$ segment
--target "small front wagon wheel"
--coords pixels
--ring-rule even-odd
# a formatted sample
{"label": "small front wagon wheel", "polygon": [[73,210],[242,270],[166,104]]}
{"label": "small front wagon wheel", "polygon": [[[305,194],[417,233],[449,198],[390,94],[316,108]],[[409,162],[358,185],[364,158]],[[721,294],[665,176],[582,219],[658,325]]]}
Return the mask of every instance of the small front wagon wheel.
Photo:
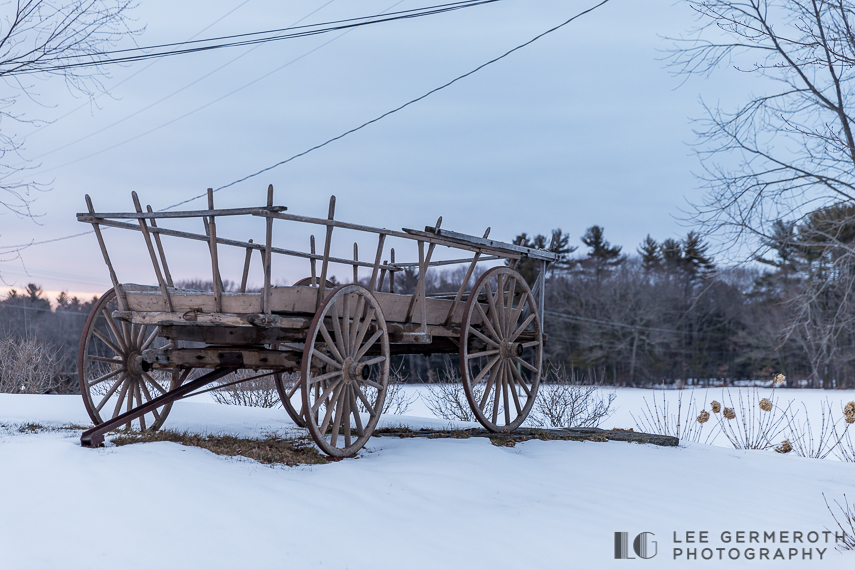
{"label": "small front wagon wheel", "polygon": [[333,457],[352,457],[361,449],[374,431],[384,406],[390,367],[390,351],[387,327],[379,304],[367,288],[354,284],[340,286],[331,291],[318,309],[309,329],[302,359],[301,380],[304,419],[311,436],[323,452]]}
{"label": "small front wagon wheel", "polygon": [[496,267],[485,272],[474,285],[465,307],[460,337],[460,371],[466,397],[477,420],[487,429],[494,432],[515,430],[526,419],[535,401],[541,376],[543,339],[536,301],[528,285],[520,274],[508,267]]}
{"label": "small front wagon wheel", "polygon": [[[157,348],[167,342],[159,336],[160,328],[153,325],[130,324],[113,318],[112,314],[117,307],[115,290],[110,289],[95,303],[85,324],[78,355],[78,371],[80,387],[86,409],[94,424],[98,425],[123,413],[141,405],[177,387],[179,380],[178,370],[142,370],[139,356],[148,348]],[[155,430],[162,426],[173,404],[168,403],[134,420],[132,426],[144,430],[148,429]]]}

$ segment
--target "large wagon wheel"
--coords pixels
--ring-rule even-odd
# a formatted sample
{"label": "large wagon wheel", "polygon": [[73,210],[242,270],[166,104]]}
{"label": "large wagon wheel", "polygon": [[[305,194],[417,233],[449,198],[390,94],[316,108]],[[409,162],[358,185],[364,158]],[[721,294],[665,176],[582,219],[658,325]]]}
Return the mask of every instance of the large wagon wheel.
{"label": "large wagon wheel", "polygon": [[[385,400],[390,368],[390,352],[387,326],[379,303],[366,288],[355,284],[340,286],[330,292],[317,311],[308,332],[302,360],[301,381],[304,415],[309,432],[321,450],[331,456],[348,457],[355,455],[371,436],[382,412]],[[368,414],[368,421],[364,424],[360,413],[360,407]]]}
{"label": "large wagon wheel", "polygon": [[[303,411],[302,404],[299,413],[294,405],[293,398],[297,393],[300,388],[300,380],[292,381],[284,374],[279,373],[274,376],[275,384],[283,406],[289,416],[296,425],[300,427],[306,426],[303,416]],[[319,278],[306,277],[297,281],[293,286],[306,286],[317,287],[320,281]],[[334,286],[332,282],[326,280],[326,288],[331,290]]]}
{"label": "large wagon wheel", "polygon": [[543,339],[536,301],[523,277],[508,267],[496,267],[487,271],[478,279],[469,296],[464,311],[460,340],[460,370],[466,397],[476,418],[486,429],[496,432],[513,430],[520,426],[530,412],[535,400],[541,376]]}
{"label": "large wagon wheel", "polygon": [[[85,324],[78,355],[78,372],[80,387],[86,409],[94,424],[98,425],[136,407],[142,405],[176,387],[179,381],[178,370],[160,370],[142,371],[137,358],[144,350],[165,344],[165,340],[159,337],[160,326],[130,324],[113,319],[112,312],[117,309],[116,294],[111,288],[95,303]],[[161,427],[173,405],[169,403],[133,421],[133,427],[155,430]]]}

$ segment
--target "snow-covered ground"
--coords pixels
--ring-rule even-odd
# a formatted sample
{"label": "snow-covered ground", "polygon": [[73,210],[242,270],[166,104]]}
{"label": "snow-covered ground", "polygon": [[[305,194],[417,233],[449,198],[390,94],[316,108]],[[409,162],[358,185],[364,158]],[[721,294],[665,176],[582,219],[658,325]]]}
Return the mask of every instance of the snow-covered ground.
{"label": "snow-covered ground", "polygon": [[[9,426],[30,422],[54,426],[90,423],[79,397],[0,395],[0,474],[0,568],[74,569],[79,568],[370,568],[561,569],[718,567],[853,568],[855,554],[835,552],[833,532],[828,543],[824,531],[836,528],[822,498],[855,500],[855,464],[696,444],[672,448],[614,442],[528,441],[511,448],[493,446],[489,440],[373,438],[358,459],[308,467],[271,467],[165,442],[86,450],[79,446],[79,431],[69,430],[24,434]],[[201,399],[176,403],[166,423],[172,429],[256,436],[295,429],[283,411],[220,405]],[[602,427],[631,427],[650,391],[618,390],[618,411]],[[384,424],[448,428],[451,422],[431,418],[421,402],[404,416],[387,417]],[[828,396],[833,402],[855,400],[855,393],[797,391],[784,394],[807,401],[811,411]],[[629,560],[615,560],[615,532],[627,532]],[[631,548],[634,537],[649,541],[645,561]],[[698,541],[703,530],[707,541],[686,544],[688,537]],[[686,559],[691,548],[698,559]],[[713,390],[708,400],[722,398]],[[739,530],[746,542],[736,543]]]}

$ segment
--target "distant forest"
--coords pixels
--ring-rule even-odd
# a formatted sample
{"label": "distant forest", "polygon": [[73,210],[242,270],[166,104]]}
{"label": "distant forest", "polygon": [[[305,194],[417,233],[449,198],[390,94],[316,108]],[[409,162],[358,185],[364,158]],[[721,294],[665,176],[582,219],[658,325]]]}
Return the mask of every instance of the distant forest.
{"label": "distant forest", "polygon": [[[768,379],[780,372],[789,378],[788,386],[855,388],[855,334],[855,307],[851,298],[855,281],[855,266],[840,264],[840,243],[855,241],[855,225],[839,223],[841,219],[855,219],[855,207],[820,209],[799,224],[778,222],[775,235],[764,243],[768,256],[756,258],[752,267],[718,267],[698,232],[690,232],[683,238],[658,241],[649,235],[633,252],[608,242],[603,227],[591,226],[576,247],[562,230],[554,230],[551,235],[517,236],[515,243],[565,253],[566,262],[552,266],[547,278],[545,330],[548,336],[545,354],[548,363],[591,372],[607,384],[637,386],[721,383],[749,379]],[[57,350],[57,374],[63,378],[62,390],[76,391],[76,357],[81,329],[94,301],[60,295],[53,310],[39,287],[31,284],[24,291],[12,291],[0,304],[0,337],[36,338]],[[448,357],[399,357],[397,364],[411,381],[432,381],[444,370]],[[433,268],[427,277],[427,293],[457,291],[464,269],[443,271]],[[413,291],[418,275],[409,268],[396,277],[396,293]],[[517,268],[531,283],[535,276],[535,263],[523,260]],[[833,244],[821,241],[830,226],[836,228]],[[177,284],[193,288],[210,287],[210,283],[196,281]],[[841,226],[849,235],[840,237]]]}

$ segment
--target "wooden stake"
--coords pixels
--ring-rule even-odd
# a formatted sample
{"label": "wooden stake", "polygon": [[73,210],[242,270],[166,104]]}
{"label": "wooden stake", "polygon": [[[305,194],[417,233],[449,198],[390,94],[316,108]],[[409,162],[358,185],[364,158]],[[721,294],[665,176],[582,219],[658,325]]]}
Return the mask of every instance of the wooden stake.
{"label": "wooden stake", "polygon": [[[246,248],[245,261],[242,277],[240,289],[240,293],[245,293],[248,279],[248,275],[250,267],[252,253],[253,249],[251,248]],[[248,243],[252,245],[253,240],[249,238]]]}
{"label": "wooden stake", "polygon": [[[270,300],[271,282],[271,259],[272,239],[273,219],[269,217],[266,220],[266,239],[263,262],[264,276],[264,287],[262,301],[263,312],[266,314],[271,314]],[[267,205],[270,208],[273,204],[273,188],[272,184],[268,186]]]}
{"label": "wooden stake", "polygon": [[[157,247],[161,262],[164,271],[167,284],[170,287],[174,287],[174,285],[171,274],[169,270],[165,256],[165,252],[163,248],[160,234],[154,232],[154,239]],[[155,219],[151,218],[150,222],[152,227],[157,228],[157,224]],[[150,205],[146,205],[147,212],[152,213],[152,209]]]}
{"label": "wooden stake", "polygon": [[[117,295],[117,300],[121,310],[128,310],[127,298],[121,285],[118,280],[115,272],[110,260],[101,231],[100,227],[98,223],[92,222],[93,229],[96,235],[105,263],[108,267],[109,273],[113,287]],[[89,214],[95,213],[90,196],[86,193],[85,200]]]}
{"label": "wooden stake", "polygon": [[[328,267],[331,242],[331,238],[334,226],[330,224],[326,228],[326,235],[322,265],[317,302],[318,308],[323,300],[325,290]],[[335,204],[336,199],[334,195],[330,197],[328,216],[328,220],[334,220]]]}
{"label": "wooden stake", "polygon": [[[317,281],[316,270],[316,261],[314,257],[310,258],[311,281],[310,285],[314,287],[318,285]],[[314,256],[316,253],[315,237],[312,234],[310,237],[310,253]]]}
{"label": "wooden stake", "polygon": [[[215,216],[210,216],[208,222],[209,246],[212,263],[212,278],[214,287],[215,305],[217,312],[222,312],[222,283],[220,277],[218,262],[218,254],[216,236],[216,229]],[[213,192],[213,188],[208,188],[208,206],[209,210],[214,210]]]}
{"label": "wooden stake", "polygon": [[[161,272],[159,263],[152,243],[152,239],[149,233],[147,225],[144,219],[140,217],[139,221],[140,229],[143,235],[158,282],[163,296],[167,311],[171,312],[173,310],[170,295],[164,278]],[[132,190],[132,198],[135,208],[138,213],[142,213],[142,208],[136,192]]]}
{"label": "wooden stake", "polygon": [[[468,268],[462,283],[451,306],[444,322],[442,326],[449,326],[452,321],[456,306],[461,300],[473,272],[480,257],[480,252],[476,252]],[[486,239],[489,235],[491,229],[489,226],[485,232],[483,238]]]}
{"label": "wooden stake", "polygon": [[[371,278],[369,285],[369,290],[373,292],[377,284],[377,278],[382,254],[385,242],[386,236],[385,234],[380,234]],[[382,277],[381,275],[379,291],[382,287]]]}

